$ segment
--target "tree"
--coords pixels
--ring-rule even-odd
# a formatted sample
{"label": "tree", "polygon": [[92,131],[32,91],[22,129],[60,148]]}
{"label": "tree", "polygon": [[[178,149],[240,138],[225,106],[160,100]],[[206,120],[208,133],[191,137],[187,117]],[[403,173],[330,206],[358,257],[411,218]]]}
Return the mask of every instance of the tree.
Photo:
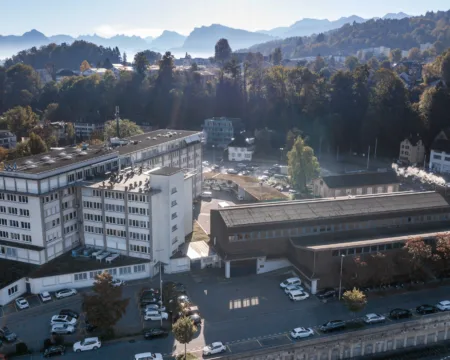
{"label": "tree", "polygon": [[70,144],[75,140],[75,129],[73,123],[69,123],[71,122],[67,123],[66,122],[65,134],[66,132],[67,143]]}
{"label": "tree", "polygon": [[316,43],[320,43],[325,41],[325,35],[323,33],[319,33],[316,38]]}
{"label": "tree", "polygon": [[415,47],[409,50],[407,58],[408,58],[408,60],[418,61],[422,59],[422,54],[419,48]]}
{"label": "tree", "polygon": [[172,331],[176,340],[181,343],[185,345],[185,358],[186,360],[187,348],[186,350],[187,344],[191,342],[197,330],[197,328],[193,322],[189,317],[182,316],[182,317],[178,319],[176,323],[172,327]]}
{"label": "tree", "polygon": [[346,58],[345,62],[345,66],[351,71],[352,71],[358,66],[359,62],[357,57],[353,56],[350,56]]}
{"label": "tree", "polygon": [[36,155],[42,153],[47,152],[47,146],[40,136],[35,134],[36,133],[31,133],[30,136],[28,143],[29,151],[31,155]]}
{"label": "tree", "polygon": [[390,59],[392,63],[397,63],[401,61],[402,57],[402,52],[399,48],[391,50],[390,55]]}
{"label": "tree", "polygon": [[80,72],[82,73],[87,70],[91,68],[90,64],[85,60],[84,59],[80,66]]}
{"label": "tree", "polygon": [[130,299],[122,299],[122,287],[118,286],[113,286],[112,282],[113,278],[109,273],[105,272],[96,276],[95,281],[92,288],[93,294],[83,294],[83,300],[82,307],[90,323],[91,324],[105,330],[110,331],[112,330],[114,325],[119,321],[126,312],[126,308]]}
{"label": "tree", "polygon": [[215,48],[215,61],[216,61],[222,64],[222,67],[231,57],[232,51],[227,39],[222,38],[216,43]]}
{"label": "tree", "polygon": [[22,137],[26,137],[29,135],[29,131],[35,127],[38,122],[38,118],[36,114],[32,110],[29,106],[25,107],[17,106],[3,114],[3,118],[4,117],[9,130],[14,133],[19,140]]}
{"label": "tree", "polygon": [[304,140],[300,137],[298,137],[295,142],[293,148],[288,153],[289,174],[291,177],[291,181],[294,187],[301,191],[305,191],[308,183],[319,174],[319,164],[317,159],[314,155],[313,149],[305,144]]}
{"label": "tree", "polygon": [[7,159],[8,155],[8,150],[2,147],[0,147],[0,163]]}
{"label": "tree", "polygon": [[379,61],[374,57],[371,57],[367,62],[368,66],[375,71],[379,69],[380,65]]}
{"label": "tree", "polygon": [[127,56],[126,52],[123,52],[122,60],[122,64],[125,66],[129,65],[128,64],[127,60]]}
{"label": "tree", "polygon": [[445,46],[442,42],[443,41],[437,40],[433,45],[433,47],[435,51],[436,55],[440,55],[441,54],[445,51],[446,47]]}
{"label": "tree", "polygon": [[318,55],[315,60],[313,64],[313,70],[315,73],[319,73],[326,65],[326,64],[323,58],[319,55]]}
{"label": "tree", "polygon": [[7,110],[15,106],[27,106],[31,104],[33,100],[39,93],[40,83],[39,77],[36,72],[31,66],[23,64],[17,64],[10,67],[6,70],[4,82],[4,105]]}
{"label": "tree", "polygon": [[140,52],[136,54],[134,58],[134,63],[133,65],[137,73],[141,75],[145,75],[145,73],[149,64],[149,62],[147,58],[143,52]]}
{"label": "tree", "polygon": [[[126,120],[119,120],[119,132],[120,138],[125,138],[143,133],[140,127],[133,122],[125,119]],[[112,120],[105,123],[104,134],[104,139],[108,139],[112,137],[117,137],[117,130],[116,121]]]}
{"label": "tree", "polygon": [[271,57],[273,65],[278,66],[276,65],[281,65],[281,62],[283,58],[282,52],[280,47],[277,47],[272,54]]}
{"label": "tree", "polygon": [[113,67],[113,66],[109,58],[106,58],[104,62],[103,63],[103,67],[106,69],[112,69]]}
{"label": "tree", "polygon": [[449,87],[450,89],[450,48],[443,57],[441,62],[441,66],[440,70],[442,79],[444,80],[448,88]]}
{"label": "tree", "polygon": [[432,253],[432,249],[430,245],[426,244],[422,238],[418,237],[414,237],[407,240],[405,244],[404,248],[408,256],[411,266],[411,275],[416,277],[421,276],[424,269],[424,264],[427,259],[431,258]]}
{"label": "tree", "polygon": [[439,276],[446,275],[450,267],[449,261],[450,259],[450,234],[446,233],[446,234],[441,235],[436,238],[436,245],[435,252],[431,257],[436,268],[436,275]]}
{"label": "tree", "polygon": [[355,288],[352,289],[354,290],[349,290],[344,293],[343,295],[343,299],[345,304],[349,311],[350,311],[355,314],[360,311],[364,309],[367,303],[367,300],[365,294],[361,291]]}

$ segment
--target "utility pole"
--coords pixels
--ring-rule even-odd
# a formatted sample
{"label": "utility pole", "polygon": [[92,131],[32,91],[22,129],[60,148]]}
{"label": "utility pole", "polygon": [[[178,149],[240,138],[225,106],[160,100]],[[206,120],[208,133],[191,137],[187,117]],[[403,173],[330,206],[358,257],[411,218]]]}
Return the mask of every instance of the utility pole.
{"label": "utility pole", "polygon": [[368,148],[367,161],[367,170],[369,169],[370,157],[370,144]]}
{"label": "utility pole", "polygon": [[115,114],[116,126],[116,130],[117,136],[120,140],[120,129],[119,122],[120,118],[119,113],[119,106],[116,106],[115,109]]}
{"label": "utility pole", "polygon": [[377,140],[378,140],[376,137],[375,144],[374,155],[374,159],[376,159],[377,149]]}
{"label": "utility pole", "polygon": [[423,167],[425,171],[426,169],[425,170],[426,164],[426,153],[424,156],[424,160]]}
{"label": "utility pole", "polygon": [[342,286],[342,281],[343,265],[343,260],[345,256],[346,255],[342,254],[341,257],[340,275],[339,290],[339,300],[341,300]]}

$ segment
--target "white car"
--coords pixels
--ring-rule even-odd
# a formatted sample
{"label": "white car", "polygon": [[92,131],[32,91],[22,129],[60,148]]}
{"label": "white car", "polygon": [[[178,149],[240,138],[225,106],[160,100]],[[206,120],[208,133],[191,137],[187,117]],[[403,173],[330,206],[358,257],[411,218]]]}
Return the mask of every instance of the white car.
{"label": "white car", "polygon": [[242,163],[238,163],[236,166],[239,168],[245,168],[246,166],[246,164]]}
{"label": "white car", "polygon": [[285,293],[288,294],[289,292],[297,290],[304,291],[304,288],[302,286],[298,285],[289,285],[284,288]]}
{"label": "white car", "polygon": [[280,288],[284,289],[286,287],[290,285],[301,285],[301,280],[297,277],[291,277],[293,278],[289,278],[284,281],[280,283]]}
{"label": "white car", "polygon": [[168,319],[168,313],[164,312],[154,311],[156,310],[149,310],[151,311],[146,311],[144,314],[144,320],[155,320]]}
{"label": "white car", "polygon": [[58,300],[59,299],[75,295],[77,294],[77,291],[74,289],[62,289],[56,292],[55,291],[55,296]]}
{"label": "white car", "polygon": [[56,324],[52,326],[51,330],[51,334],[72,334],[75,332],[75,328],[73,325],[63,324]]}
{"label": "white car", "polygon": [[29,304],[27,300],[25,298],[21,297],[20,297],[15,300],[15,302],[17,307],[22,310],[25,309],[29,308]]}
{"label": "white car", "polygon": [[94,337],[90,338],[86,338],[80,342],[76,342],[73,346],[73,350],[74,352],[78,352],[90,350],[96,350],[100,348],[101,346],[101,342],[98,337]]}
{"label": "white car", "polygon": [[149,353],[144,353],[136,354],[134,358],[135,359],[156,360],[162,360],[163,358],[162,354],[158,353],[154,353],[148,352]]}
{"label": "white car", "polygon": [[305,338],[314,335],[314,333],[313,329],[309,328],[299,327],[294,329],[293,329],[290,334],[290,336],[294,339],[301,338]]}
{"label": "white car", "polygon": [[39,292],[39,296],[42,302],[44,302],[51,301],[52,299],[52,298],[49,292],[45,291],[40,293]]}
{"label": "white car", "polygon": [[221,353],[226,351],[226,347],[224,346],[222,342],[215,342],[211,344],[204,347],[203,350],[203,354],[204,356]]}
{"label": "white car", "polygon": [[309,294],[303,291],[299,290],[290,291],[288,295],[290,300],[295,301],[300,301],[309,298]]}
{"label": "white car", "polygon": [[117,287],[125,285],[125,281],[118,279],[113,279],[111,284],[112,284],[113,287]]}
{"label": "white car", "polygon": [[59,324],[73,325],[74,326],[76,325],[77,321],[76,319],[66,315],[55,315],[53,316],[52,317],[50,323],[51,326]]}
{"label": "white car", "polygon": [[166,308],[157,304],[149,304],[147,305],[146,306],[144,312],[152,311],[156,311],[165,312],[166,310]]}
{"label": "white car", "polygon": [[379,314],[371,313],[364,315],[363,321],[367,324],[370,324],[381,323],[386,321],[386,318],[383,316]]}
{"label": "white car", "polygon": [[445,300],[440,302],[435,306],[441,311],[446,311],[450,310],[450,302],[449,300]]}

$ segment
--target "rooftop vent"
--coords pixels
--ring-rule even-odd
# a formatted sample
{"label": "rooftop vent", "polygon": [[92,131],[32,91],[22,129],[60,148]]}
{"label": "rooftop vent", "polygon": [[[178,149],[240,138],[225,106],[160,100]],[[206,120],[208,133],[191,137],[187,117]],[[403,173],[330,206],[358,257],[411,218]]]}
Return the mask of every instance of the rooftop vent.
{"label": "rooftop vent", "polygon": [[80,151],[80,153],[79,151],[77,155],[82,156],[87,155],[87,152],[83,151]]}
{"label": "rooftop vent", "polygon": [[45,156],[41,158],[43,161],[47,161],[51,159],[50,156]]}
{"label": "rooftop vent", "polygon": [[72,156],[71,155],[68,155],[64,156],[64,159],[68,159],[66,160],[72,159]]}
{"label": "rooftop vent", "polygon": [[55,163],[55,160],[54,160],[50,158],[44,162],[47,164],[51,164]]}
{"label": "rooftop vent", "polygon": [[33,161],[29,160],[27,160],[26,159],[25,164],[29,165],[34,164]]}
{"label": "rooftop vent", "polygon": [[65,157],[67,154],[64,152],[62,152],[58,155],[61,157]]}

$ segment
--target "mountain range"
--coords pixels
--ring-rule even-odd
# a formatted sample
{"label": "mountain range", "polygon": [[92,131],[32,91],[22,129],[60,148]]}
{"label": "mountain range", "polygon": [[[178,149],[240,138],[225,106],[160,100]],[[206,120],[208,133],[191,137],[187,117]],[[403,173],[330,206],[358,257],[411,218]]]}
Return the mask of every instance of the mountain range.
{"label": "mountain range", "polygon": [[[106,47],[118,47],[122,52],[126,52],[132,57],[136,52],[149,49],[155,51],[164,52],[170,50],[178,57],[186,52],[202,55],[197,56],[211,56],[214,52],[214,47],[219,38],[226,38],[233,50],[248,48],[253,45],[279,39],[300,36],[306,36],[339,28],[346,24],[366,22],[368,20],[352,14],[352,16],[344,17],[334,21],[330,21],[326,19],[303,19],[287,27],[279,27],[269,30],[252,32],[246,30],[236,29],[218,24],[196,28],[187,36],[172,31],[166,30],[157,38],[149,37],[118,35],[108,38],[103,37],[96,34],[90,35],[81,35],[76,38],[68,35],[62,34],[51,36],[46,36],[42,33],[34,29],[21,35],[0,35],[0,59],[9,57],[19,51],[52,43],[60,44],[65,43],[71,43],[76,40],[82,40]],[[403,12],[395,14],[386,14],[382,19],[400,19],[409,16]]]}

